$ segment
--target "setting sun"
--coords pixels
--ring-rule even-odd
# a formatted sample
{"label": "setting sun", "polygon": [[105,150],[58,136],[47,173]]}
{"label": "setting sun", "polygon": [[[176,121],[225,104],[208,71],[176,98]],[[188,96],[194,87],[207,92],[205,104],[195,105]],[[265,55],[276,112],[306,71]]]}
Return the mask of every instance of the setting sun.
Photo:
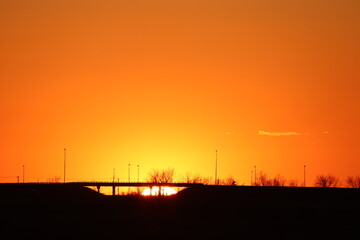
{"label": "setting sun", "polygon": [[[143,191],[142,194],[144,196],[155,196],[159,195],[159,187],[151,187],[153,188],[148,188]],[[177,193],[177,191],[172,188],[168,187],[161,187],[160,194],[160,195],[165,196],[167,196],[172,195]]]}

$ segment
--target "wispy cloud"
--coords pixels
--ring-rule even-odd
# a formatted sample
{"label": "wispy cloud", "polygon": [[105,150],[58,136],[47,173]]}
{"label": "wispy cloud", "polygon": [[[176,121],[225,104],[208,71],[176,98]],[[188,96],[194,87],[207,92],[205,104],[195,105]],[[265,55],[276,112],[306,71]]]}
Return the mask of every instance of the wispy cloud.
{"label": "wispy cloud", "polygon": [[301,133],[292,131],[286,132],[271,132],[263,131],[259,130],[258,133],[259,135],[274,136],[296,136],[303,135],[307,135],[310,133]]}

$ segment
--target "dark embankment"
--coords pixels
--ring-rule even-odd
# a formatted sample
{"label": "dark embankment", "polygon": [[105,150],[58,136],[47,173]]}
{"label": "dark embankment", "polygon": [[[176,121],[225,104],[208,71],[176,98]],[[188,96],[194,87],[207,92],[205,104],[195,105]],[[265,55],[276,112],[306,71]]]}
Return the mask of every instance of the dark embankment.
{"label": "dark embankment", "polygon": [[227,239],[231,238],[246,239],[322,239],[338,237],[344,239],[360,235],[360,189],[283,188],[255,187],[204,186],[184,190],[173,197],[107,196],[99,195],[94,191],[76,186],[66,185],[42,185],[2,184],[0,189],[1,235],[11,239],[145,239]]}

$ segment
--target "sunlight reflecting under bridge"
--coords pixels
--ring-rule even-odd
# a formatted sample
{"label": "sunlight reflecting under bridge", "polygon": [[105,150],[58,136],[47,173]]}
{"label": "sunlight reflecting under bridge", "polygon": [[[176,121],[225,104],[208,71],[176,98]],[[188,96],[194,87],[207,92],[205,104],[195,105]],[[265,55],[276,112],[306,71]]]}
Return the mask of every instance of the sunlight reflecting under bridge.
{"label": "sunlight reflecting under bridge", "polygon": [[[155,196],[159,195],[159,189],[160,188],[155,186],[151,188],[146,188],[142,193],[143,196]],[[160,195],[165,196],[167,196],[172,195],[177,193],[177,191],[172,188],[168,187],[161,187],[161,193]]]}

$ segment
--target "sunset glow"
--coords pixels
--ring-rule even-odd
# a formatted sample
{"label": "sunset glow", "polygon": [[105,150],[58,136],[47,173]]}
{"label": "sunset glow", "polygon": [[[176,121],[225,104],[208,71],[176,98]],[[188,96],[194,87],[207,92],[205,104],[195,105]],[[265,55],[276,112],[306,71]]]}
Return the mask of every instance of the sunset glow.
{"label": "sunset glow", "polygon": [[[148,188],[143,191],[142,194],[144,196],[158,196],[159,194],[159,187],[151,187],[153,188]],[[177,191],[172,188],[168,187],[161,187],[160,195],[165,196],[167,196],[172,195],[177,193]]]}
{"label": "sunset glow", "polygon": [[318,174],[334,174],[343,183],[348,176],[360,174],[360,150],[358,138],[360,134],[360,21],[359,16],[360,0],[252,1],[248,0],[170,1],[78,0],[74,1],[52,0],[31,1],[0,1],[0,182],[37,182],[64,181],[64,159],[63,148],[67,148],[66,181],[117,181],[121,182],[146,181],[147,175],[152,169],[175,169],[175,182],[188,172],[215,181],[215,151],[218,150],[217,177],[221,181],[231,176],[241,185],[250,185],[254,176],[254,166],[271,176],[282,175],[286,180],[295,179],[300,186],[304,179],[304,165],[306,165],[306,180],[309,186],[313,184]]}

